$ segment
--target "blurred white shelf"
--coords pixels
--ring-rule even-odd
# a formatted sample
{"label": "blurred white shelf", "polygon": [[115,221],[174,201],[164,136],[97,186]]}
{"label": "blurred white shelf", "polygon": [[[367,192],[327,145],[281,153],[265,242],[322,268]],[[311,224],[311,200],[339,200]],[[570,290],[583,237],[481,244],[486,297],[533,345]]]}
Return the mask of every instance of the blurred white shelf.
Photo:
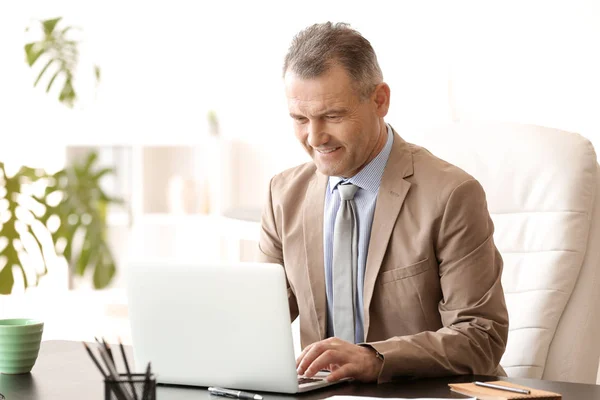
{"label": "blurred white shelf", "polygon": [[239,169],[236,154],[247,154],[247,149],[234,147],[230,139],[207,137],[194,143],[154,144],[103,145],[99,143],[80,146],[67,146],[66,153],[69,162],[86,156],[91,149],[97,151],[99,156],[99,167],[113,167],[116,174],[104,177],[102,183],[108,195],[123,199],[126,206],[114,205],[107,210],[107,237],[119,270],[112,287],[124,287],[124,272],[130,259],[135,258],[169,259],[173,258],[192,261],[219,262],[253,261],[257,252],[260,233],[260,208],[251,208],[252,202],[241,201],[251,197],[250,189],[240,185],[243,180],[233,173]]}

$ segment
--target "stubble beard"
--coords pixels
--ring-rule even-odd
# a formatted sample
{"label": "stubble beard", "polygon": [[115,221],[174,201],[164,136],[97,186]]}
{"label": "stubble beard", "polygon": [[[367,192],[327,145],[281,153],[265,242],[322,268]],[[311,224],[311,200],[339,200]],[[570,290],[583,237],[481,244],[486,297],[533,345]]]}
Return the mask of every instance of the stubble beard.
{"label": "stubble beard", "polygon": [[317,151],[312,148],[311,147],[309,153],[318,171],[324,175],[329,176],[342,176],[343,172],[342,167],[345,161],[347,161],[347,157],[345,157],[333,164],[329,163],[325,164],[318,160]]}

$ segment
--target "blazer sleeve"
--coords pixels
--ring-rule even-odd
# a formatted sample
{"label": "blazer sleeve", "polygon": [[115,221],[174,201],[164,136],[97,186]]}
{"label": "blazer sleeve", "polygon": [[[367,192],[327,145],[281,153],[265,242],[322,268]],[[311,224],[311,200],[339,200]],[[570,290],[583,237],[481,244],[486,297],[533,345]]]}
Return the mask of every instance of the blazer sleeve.
{"label": "blazer sleeve", "polygon": [[[273,205],[273,178],[270,183],[266,202],[263,211],[261,221],[261,230],[259,242],[259,247],[258,262],[275,263],[284,267],[283,254],[283,250],[281,236],[278,230],[275,215],[275,211]],[[286,276],[286,282],[291,321],[294,321],[298,315],[298,309],[297,300]]]}
{"label": "blazer sleeve", "polygon": [[437,376],[459,374],[481,374],[494,375],[505,349],[508,335],[508,315],[501,283],[502,260],[493,240],[494,227],[489,214],[483,188],[476,180],[472,179],[459,184],[449,196],[433,240],[439,267],[440,282],[443,296],[438,306],[443,327],[436,331],[427,331],[412,335],[396,337],[383,341],[367,343],[384,356],[384,361],[378,381],[383,383],[397,377],[416,376]]}

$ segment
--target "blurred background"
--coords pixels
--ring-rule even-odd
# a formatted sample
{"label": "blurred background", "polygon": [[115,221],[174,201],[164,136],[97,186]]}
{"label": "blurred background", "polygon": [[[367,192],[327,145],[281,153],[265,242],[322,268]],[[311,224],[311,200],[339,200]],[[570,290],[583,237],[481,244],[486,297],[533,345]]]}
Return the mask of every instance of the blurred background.
{"label": "blurred background", "polygon": [[348,22],[372,42],[393,95],[388,120],[405,139],[418,143],[421,127],[461,121],[488,120],[528,123],[578,132],[598,146],[600,142],[600,2],[589,0],[553,1],[274,1],[140,1],[43,0],[0,3],[0,265],[0,317],[37,316],[46,320],[44,339],[93,340],[94,335],[130,341],[123,276],[129,258],[167,257],[203,261],[251,261],[256,255],[260,213],[270,178],[277,172],[309,160],[294,138],[282,85],[282,60],[294,34],[317,21]]}

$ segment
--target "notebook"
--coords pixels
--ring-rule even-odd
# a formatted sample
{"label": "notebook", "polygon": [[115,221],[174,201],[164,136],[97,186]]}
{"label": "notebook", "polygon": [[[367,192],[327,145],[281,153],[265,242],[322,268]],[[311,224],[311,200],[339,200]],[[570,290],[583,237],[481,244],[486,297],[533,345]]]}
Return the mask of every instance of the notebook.
{"label": "notebook", "polygon": [[152,364],[158,383],[200,386],[217,386],[237,389],[289,393],[304,392],[332,384],[324,380],[328,373],[321,371],[316,379],[298,382],[284,270],[281,265],[258,263],[205,264],[176,261],[137,262],[128,264],[126,271],[128,303],[134,355],[136,365]]}
{"label": "notebook", "polygon": [[489,388],[478,386],[473,383],[453,384],[449,384],[451,390],[458,393],[475,397],[480,400],[494,400],[517,399],[538,399],[561,400],[562,396],[557,393],[536,389],[505,381],[490,381],[492,382],[485,382],[509,387],[530,390],[530,394],[526,394],[514,393],[502,390]]}

